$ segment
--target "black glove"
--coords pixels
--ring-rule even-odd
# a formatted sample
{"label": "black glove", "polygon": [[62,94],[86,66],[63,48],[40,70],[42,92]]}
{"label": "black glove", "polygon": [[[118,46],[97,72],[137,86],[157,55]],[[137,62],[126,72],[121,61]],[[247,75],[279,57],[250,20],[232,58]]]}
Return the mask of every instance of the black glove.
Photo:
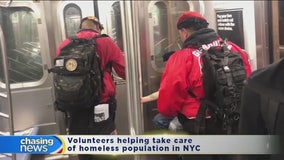
{"label": "black glove", "polygon": [[166,52],[162,57],[163,57],[163,62],[166,62],[170,57],[174,52],[175,54],[175,51],[168,51],[170,52]]}

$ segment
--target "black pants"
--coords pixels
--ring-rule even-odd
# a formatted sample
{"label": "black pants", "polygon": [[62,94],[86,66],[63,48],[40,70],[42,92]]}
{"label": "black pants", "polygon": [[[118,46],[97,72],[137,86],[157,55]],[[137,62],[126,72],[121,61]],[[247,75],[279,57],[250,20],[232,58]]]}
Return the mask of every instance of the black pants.
{"label": "black pants", "polygon": [[204,121],[200,123],[198,127],[203,126],[201,127],[205,127],[204,129],[200,129],[198,132],[196,129],[196,123],[197,123],[195,119],[189,119],[185,116],[183,114],[179,113],[178,116],[178,118],[183,127],[183,130],[187,132],[187,133],[192,135],[195,134],[210,134],[208,135],[217,134],[221,134],[222,132],[222,125],[215,122],[211,118],[207,119],[204,119]]}
{"label": "black pants", "polygon": [[[183,155],[183,160],[237,160],[238,156],[236,155]],[[196,123],[195,119],[189,119],[182,114],[179,114],[178,116],[179,120],[183,127],[183,130],[187,132],[188,134],[193,135],[197,135],[201,133],[196,133],[195,127]],[[210,119],[205,119],[204,124],[205,129],[203,134],[214,135],[219,134],[219,135],[223,132],[222,129],[222,125],[220,124],[216,124],[216,122],[214,120]]]}
{"label": "black pants", "polygon": [[[69,120],[69,134],[72,135],[109,135],[113,133],[113,132],[116,128],[115,123],[115,119],[116,103],[115,99],[112,99],[108,102],[109,106],[109,118],[106,120],[99,122],[94,122],[94,107],[74,112],[70,112],[69,114],[70,116],[68,122]],[[79,160],[111,160],[115,158],[114,156],[110,156],[90,155],[79,155]]]}

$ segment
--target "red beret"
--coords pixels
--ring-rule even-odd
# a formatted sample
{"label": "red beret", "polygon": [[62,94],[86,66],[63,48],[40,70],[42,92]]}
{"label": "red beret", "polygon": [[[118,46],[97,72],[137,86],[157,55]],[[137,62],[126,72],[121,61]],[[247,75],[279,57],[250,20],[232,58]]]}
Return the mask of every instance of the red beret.
{"label": "red beret", "polygon": [[204,20],[207,22],[208,21],[204,18],[206,17],[203,17],[200,13],[193,11],[188,11],[183,13],[182,13],[179,18],[177,22],[177,26],[185,20],[188,19],[192,18],[196,18]]}

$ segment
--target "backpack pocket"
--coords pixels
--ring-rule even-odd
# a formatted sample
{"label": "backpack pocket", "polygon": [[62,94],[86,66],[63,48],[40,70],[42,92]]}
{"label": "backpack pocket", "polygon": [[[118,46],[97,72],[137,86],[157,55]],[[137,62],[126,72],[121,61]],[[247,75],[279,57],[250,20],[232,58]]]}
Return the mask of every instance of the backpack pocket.
{"label": "backpack pocket", "polygon": [[92,107],[95,103],[95,94],[92,80],[86,75],[80,76],[68,76],[57,75],[57,77],[54,82],[55,90],[56,102],[56,106],[59,110],[68,111],[74,111]]}

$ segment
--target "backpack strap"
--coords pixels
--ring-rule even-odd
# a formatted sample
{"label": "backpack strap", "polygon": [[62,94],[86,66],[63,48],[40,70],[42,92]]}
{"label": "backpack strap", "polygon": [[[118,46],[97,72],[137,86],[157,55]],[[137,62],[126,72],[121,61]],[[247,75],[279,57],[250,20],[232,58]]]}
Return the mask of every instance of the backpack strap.
{"label": "backpack strap", "polygon": [[204,102],[204,99],[201,99],[196,96],[191,90],[188,90],[188,93],[192,98],[199,99],[201,103],[200,102],[200,106],[197,114],[195,120],[194,129],[194,133],[197,134],[204,133],[205,131],[205,120],[206,114],[205,116],[207,107],[203,102]]}
{"label": "backpack strap", "polygon": [[[103,81],[104,75],[105,72],[108,71],[109,67],[111,70],[112,66],[112,62],[110,61],[108,62],[107,62],[101,71],[101,74],[102,78],[101,76],[102,92],[106,91],[105,90],[105,85]],[[95,45],[94,49],[95,47],[95,52],[96,56],[100,57],[98,56],[97,52],[96,43],[97,45],[96,39],[99,38],[110,37],[106,34],[101,34],[97,36],[96,36],[91,39],[93,42],[94,46]],[[99,57],[99,67],[100,65],[101,67],[101,62]],[[94,60],[95,57],[91,58]],[[92,62],[91,64],[93,64]]]}
{"label": "backpack strap", "polygon": [[212,102],[207,99],[202,99],[197,97],[193,92],[189,90],[188,93],[191,97],[195,98],[200,100],[200,106],[197,113],[195,120],[194,131],[194,133],[198,134],[202,134],[206,133],[206,112],[208,108],[210,108],[217,113],[214,114],[219,115],[220,115],[221,112],[218,106]]}
{"label": "backpack strap", "polygon": [[231,72],[231,70],[228,65],[229,61],[229,57],[228,56],[230,52],[230,49],[229,51],[226,41],[226,39],[223,43],[222,48],[224,52],[225,57],[224,58],[222,62],[223,62],[223,68],[225,72],[227,79],[226,77],[227,81],[227,82],[229,89],[232,89],[233,87],[233,80]]}
{"label": "backpack strap", "polygon": [[205,133],[206,126],[205,121],[207,107],[205,103],[203,102],[206,100],[202,99],[204,100],[201,100],[200,106],[197,114],[195,120],[194,128],[194,132],[197,134],[200,134]]}

